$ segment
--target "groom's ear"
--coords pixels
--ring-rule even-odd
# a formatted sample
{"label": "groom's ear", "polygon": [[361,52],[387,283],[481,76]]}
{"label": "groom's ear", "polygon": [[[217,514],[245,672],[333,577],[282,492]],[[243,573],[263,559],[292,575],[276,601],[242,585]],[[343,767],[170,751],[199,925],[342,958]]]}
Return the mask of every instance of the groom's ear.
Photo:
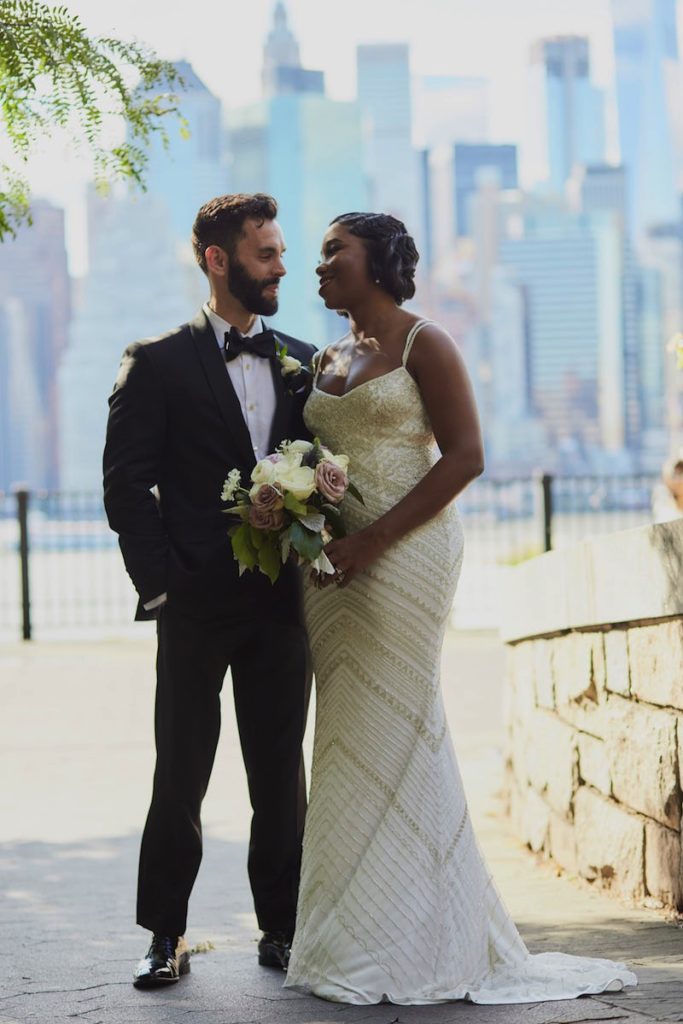
{"label": "groom's ear", "polygon": [[228,269],[228,257],[226,252],[220,247],[216,245],[209,245],[205,251],[205,258],[208,271],[220,277],[226,278]]}

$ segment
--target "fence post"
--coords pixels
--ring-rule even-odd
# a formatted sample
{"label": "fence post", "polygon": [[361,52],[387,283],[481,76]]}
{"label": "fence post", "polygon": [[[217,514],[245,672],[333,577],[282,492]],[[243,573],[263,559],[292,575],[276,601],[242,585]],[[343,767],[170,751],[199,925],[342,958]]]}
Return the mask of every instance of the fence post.
{"label": "fence post", "polygon": [[19,542],[22,614],[22,636],[24,640],[31,640],[31,625],[30,592],[29,573],[29,542],[28,515],[30,492],[23,487],[16,490],[17,506],[17,516],[19,528]]}
{"label": "fence post", "polygon": [[552,550],[552,530],[553,508],[553,495],[552,491],[553,479],[553,475],[544,472],[539,478],[539,483],[541,491],[541,504],[543,519],[543,550],[547,552]]}

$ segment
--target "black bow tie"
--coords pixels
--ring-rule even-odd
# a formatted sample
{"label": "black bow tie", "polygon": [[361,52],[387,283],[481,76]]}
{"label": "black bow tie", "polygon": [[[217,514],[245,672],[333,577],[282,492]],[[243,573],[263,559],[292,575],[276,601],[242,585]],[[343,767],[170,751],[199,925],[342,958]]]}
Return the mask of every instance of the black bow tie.
{"label": "black bow tie", "polygon": [[252,336],[243,336],[233,325],[225,335],[224,353],[226,363],[233,360],[243,353],[247,353],[262,358],[269,358],[275,355],[275,338],[272,330],[266,330],[259,334]]}

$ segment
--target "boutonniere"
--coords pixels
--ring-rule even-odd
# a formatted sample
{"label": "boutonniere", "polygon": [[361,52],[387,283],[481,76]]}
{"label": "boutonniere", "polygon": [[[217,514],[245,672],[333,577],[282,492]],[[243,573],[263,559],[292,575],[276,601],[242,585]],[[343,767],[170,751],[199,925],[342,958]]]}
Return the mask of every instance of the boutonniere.
{"label": "boutonniere", "polygon": [[299,360],[289,355],[287,346],[283,344],[276,337],[275,341],[277,358],[280,364],[281,372],[287,389],[291,394],[295,394],[303,390],[312,375],[312,369],[310,365],[305,365]]}

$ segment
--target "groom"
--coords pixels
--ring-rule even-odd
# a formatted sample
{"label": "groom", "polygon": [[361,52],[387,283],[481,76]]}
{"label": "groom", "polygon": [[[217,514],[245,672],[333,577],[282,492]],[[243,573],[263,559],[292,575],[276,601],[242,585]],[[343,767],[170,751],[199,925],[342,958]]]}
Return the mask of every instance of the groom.
{"label": "groom", "polygon": [[210,284],[210,298],[194,320],[163,335],[131,344],[125,352],[111,398],[104,461],[104,495],[109,524],[118,534],[125,565],[140,597],[136,619],[156,618],[158,639],[155,726],[157,757],[151,804],[143,835],[139,868],[137,922],[152,933],[151,946],[134,973],[134,985],[144,988],[176,981],[189,970],[189,952],[184,936],[189,898],[202,856],[200,811],[211,773],[220,729],[220,690],[230,666],[239,735],[253,812],[247,864],[257,918],[263,934],[258,947],[259,964],[286,968],[294,926],[305,809],[305,783],[301,752],[310,686],[309,652],[303,625],[297,568],[287,563],[274,586],[261,573],[247,572],[240,577],[227,534],[229,519],[221,510],[221,488],[229,470],[237,467],[246,483],[256,460],[272,452],[283,439],[304,436],[301,396],[289,394],[276,353],[276,336],[302,363],[309,363],[314,347],[268,329],[260,317],[276,313],[285,247],[274,199],[263,194],[218,196],[200,208],[193,229],[193,251]]}

